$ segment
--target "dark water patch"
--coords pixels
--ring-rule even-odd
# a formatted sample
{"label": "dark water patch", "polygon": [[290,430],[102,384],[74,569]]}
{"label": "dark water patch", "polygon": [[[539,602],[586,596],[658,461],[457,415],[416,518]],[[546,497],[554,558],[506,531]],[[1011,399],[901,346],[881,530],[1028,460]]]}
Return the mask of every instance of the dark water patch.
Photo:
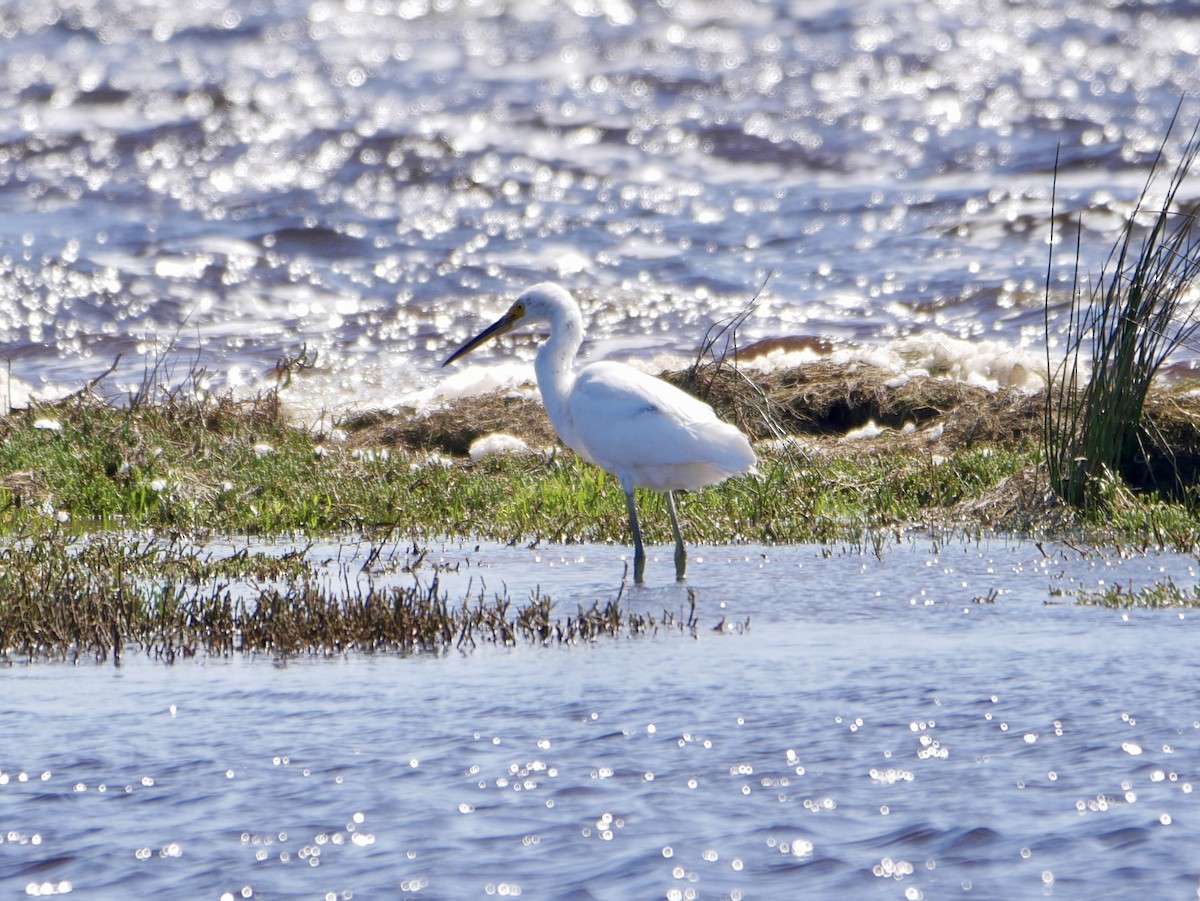
{"label": "dark water patch", "polygon": [[304,228],[304,229],[293,228],[277,230],[270,235],[269,246],[283,254],[310,254],[335,258],[352,253],[361,246],[359,239],[354,238],[327,227]]}
{"label": "dark water patch", "polygon": [[1152,835],[1145,828],[1125,827],[1111,831],[1096,834],[1096,839],[1111,849],[1117,850],[1135,847],[1144,843]]}
{"label": "dark water patch", "polygon": [[1005,841],[1002,836],[994,830],[987,827],[975,827],[959,834],[947,837],[946,852],[974,852],[1001,844]]}

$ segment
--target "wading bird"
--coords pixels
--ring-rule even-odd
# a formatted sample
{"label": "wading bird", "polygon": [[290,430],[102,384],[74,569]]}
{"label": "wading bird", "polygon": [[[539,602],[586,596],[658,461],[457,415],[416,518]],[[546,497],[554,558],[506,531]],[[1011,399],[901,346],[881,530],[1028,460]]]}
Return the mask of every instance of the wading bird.
{"label": "wading bird", "polygon": [[577,454],[617,477],[625,494],[634,547],[634,582],[644,581],[645,555],[634,496],[636,486],[665,493],[675,544],[676,578],[683,581],[686,567],[686,551],[677,516],[673,491],[702,488],[753,468],[757,460],[745,434],[719,419],[709,405],[665,382],[626,365],[613,362],[595,362],[576,372],[573,365],[584,336],[581,311],[569,292],[557,284],[541,283],[526,290],[500,319],[460,347],[443,362],[444,366],[522,323],[543,322],[549,324],[549,336],[538,348],[534,370],[547,415],[561,440]]}

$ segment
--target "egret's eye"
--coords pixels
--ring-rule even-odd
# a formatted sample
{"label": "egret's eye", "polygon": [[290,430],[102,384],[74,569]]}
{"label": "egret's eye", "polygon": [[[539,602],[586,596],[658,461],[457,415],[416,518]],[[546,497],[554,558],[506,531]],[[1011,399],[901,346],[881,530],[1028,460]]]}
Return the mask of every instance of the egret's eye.
{"label": "egret's eye", "polygon": [[521,316],[525,315],[526,308],[524,302],[517,301],[513,306],[511,311],[514,315]]}

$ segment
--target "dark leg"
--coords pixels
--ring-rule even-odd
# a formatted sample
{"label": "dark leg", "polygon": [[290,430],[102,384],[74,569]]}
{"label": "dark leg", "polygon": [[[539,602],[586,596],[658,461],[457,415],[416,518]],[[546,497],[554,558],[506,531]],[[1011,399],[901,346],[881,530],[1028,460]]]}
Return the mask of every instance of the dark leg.
{"label": "dark leg", "polygon": [[634,544],[634,576],[635,584],[640,584],[644,581],[645,553],[639,524],[634,496],[634,491],[631,486],[625,492],[630,525]]}
{"label": "dark leg", "polygon": [[666,497],[670,521],[676,544],[675,553],[675,564],[677,581],[684,581],[686,568],[687,554],[678,520],[673,492],[667,491]]}

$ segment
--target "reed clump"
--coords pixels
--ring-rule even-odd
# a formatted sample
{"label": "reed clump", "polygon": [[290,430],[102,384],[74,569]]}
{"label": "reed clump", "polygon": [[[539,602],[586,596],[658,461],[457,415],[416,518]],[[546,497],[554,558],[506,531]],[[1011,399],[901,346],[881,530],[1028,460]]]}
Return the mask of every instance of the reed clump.
{"label": "reed clump", "polygon": [[[1184,146],[1160,200],[1152,199],[1152,189],[1163,163],[1166,141],[1160,149],[1144,188],[1092,290],[1084,291],[1079,274],[1080,246],[1076,241],[1076,272],[1066,319],[1064,358],[1052,366],[1047,341],[1047,364],[1053,375],[1044,403],[1044,447],[1049,481],[1055,493],[1071,506],[1086,509],[1103,508],[1114,479],[1137,489],[1151,489],[1181,498],[1193,492],[1200,459],[1194,454],[1197,433],[1193,424],[1180,435],[1171,435],[1169,418],[1147,416],[1151,384],[1173,353],[1191,340],[1200,324],[1196,280],[1200,272],[1200,234],[1197,230],[1196,207],[1179,204],[1179,192],[1200,154],[1200,124]],[[1048,336],[1052,322],[1049,274],[1045,307]]]}

